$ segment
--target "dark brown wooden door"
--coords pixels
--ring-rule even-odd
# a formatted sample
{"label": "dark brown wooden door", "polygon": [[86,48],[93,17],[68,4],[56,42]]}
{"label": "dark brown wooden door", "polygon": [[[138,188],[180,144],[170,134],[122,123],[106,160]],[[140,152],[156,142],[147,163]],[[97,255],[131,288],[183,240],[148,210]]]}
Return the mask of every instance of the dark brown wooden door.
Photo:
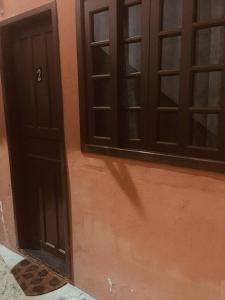
{"label": "dark brown wooden door", "polygon": [[13,33],[13,41],[14,77],[16,88],[15,106],[16,114],[16,126],[14,126],[14,136],[17,137],[17,150],[20,154],[20,188],[21,192],[20,201],[20,222],[22,230],[23,248],[32,249],[43,249],[58,257],[65,258],[66,250],[66,214],[65,195],[64,156],[64,140],[62,122],[61,116],[62,112],[60,98],[57,94],[57,73],[51,19],[47,16],[28,21],[18,26],[17,26]]}

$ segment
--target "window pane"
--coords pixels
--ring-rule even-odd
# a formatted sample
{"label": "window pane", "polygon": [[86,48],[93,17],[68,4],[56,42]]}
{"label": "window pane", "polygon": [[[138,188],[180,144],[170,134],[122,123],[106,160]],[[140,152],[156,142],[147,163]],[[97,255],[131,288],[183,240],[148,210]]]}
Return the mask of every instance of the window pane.
{"label": "window pane", "polygon": [[122,113],[121,126],[122,127],[121,129],[123,133],[123,136],[127,139],[136,139],[140,138],[140,116],[139,112],[134,112],[128,111],[130,112],[124,112]]}
{"label": "window pane", "polygon": [[124,10],[125,10],[124,17],[124,37],[126,38],[130,37],[137,36],[141,35],[141,5],[139,4],[140,5],[136,5],[125,7]]}
{"label": "window pane", "polygon": [[93,39],[94,41],[98,41],[109,40],[109,11],[107,10],[105,11],[99,12],[94,14],[93,17],[93,28],[94,26],[93,35]]}
{"label": "window pane", "polygon": [[140,102],[140,94],[141,82],[140,78],[128,78],[123,80],[123,88],[122,101],[123,105],[127,107],[138,106]]}
{"label": "window pane", "polygon": [[216,114],[206,114],[195,113],[192,117],[192,145],[195,146],[208,147],[213,148],[217,148],[218,132],[218,115]]}
{"label": "window pane", "polygon": [[110,50],[109,46],[104,46],[106,47],[94,47],[93,50],[93,70],[95,75],[102,74],[109,74],[110,72]]}
{"label": "window pane", "polygon": [[171,107],[178,106],[179,100],[179,76],[164,76],[162,77],[161,78],[161,83],[160,102],[160,106]]}
{"label": "window pane", "polygon": [[176,143],[177,139],[177,123],[178,119],[177,112],[161,112],[160,114],[159,112],[158,135],[158,140],[164,142]]}
{"label": "window pane", "polygon": [[110,79],[101,79],[99,80],[94,80],[93,85],[94,83],[94,105],[97,106],[109,106],[110,104]]}
{"label": "window pane", "polygon": [[225,28],[224,26],[219,26],[215,27],[198,30],[196,36],[196,64],[198,65],[211,64],[220,64],[224,63],[225,32],[224,28]]}
{"label": "window pane", "polygon": [[175,37],[164,38],[162,41],[162,69],[172,70],[173,69],[179,69],[180,63],[180,49],[181,37],[179,36]]}
{"label": "window pane", "polygon": [[141,70],[141,43],[130,43],[125,45],[125,69],[126,73],[131,73],[140,72]]}
{"label": "window pane", "polygon": [[225,1],[223,0],[198,0],[198,20],[207,20],[213,18],[213,19],[220,18],[224,18],[225,16]]}
{"label": "window pane", "polygon": [[181,28],[182,26],[182,10],[183,0],[164,0],[163,9],[163,20],[162,24],[163,30],[174,29]]}
{"label": "window pane", "polygon": [[220,103],[222,92],[222,72],[205,72],[201,73],[196,73],[194,76],[194,106],[199,107],[217,107],[221,104]]}
{"label": "window pane", "polygon": [[95,116],[94,114],[95,119],[94,122],[95,126],[94,131],[94,135],[100,137],[110,137],[110,112],[106,111],[95,111]]}

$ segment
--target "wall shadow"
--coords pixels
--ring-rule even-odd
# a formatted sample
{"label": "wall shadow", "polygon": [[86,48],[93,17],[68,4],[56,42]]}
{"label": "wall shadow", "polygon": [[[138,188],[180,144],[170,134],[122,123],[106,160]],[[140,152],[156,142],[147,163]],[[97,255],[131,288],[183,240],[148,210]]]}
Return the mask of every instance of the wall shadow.
{"label": "wall shadow", "polygon": [[107,167],[113,176],[120,187],[129,199],[131,203],[142,217],[146,219],[146,212],[142,202],[142,200],[132,179],[128,171],[126,166],[121,162],[112,162],[108,160],[104,160],[104,162]]}
{"label": "wall shadow", "polygon": [[117,163],[119,165],[124,165],[124,161],[127,165],[132,166],[137,166],[142,167],[147,169],[158,170],[169,171],[167,172],[177,173],[199,177],[203,177],[225,182],[225,173],[223,172],[210,171],[202,169],[198,169],[197,166],[197,162],[196,164],[196,168],[182,166],[178,166],[176,165],[157,162],[151,161],[153,162],[134,159],[130,159],[114,156],[108,156],[101,154],[84,153],[85,158],[94,158],[106,162],[107,159],[112,160],[113,160],[113,163]]}

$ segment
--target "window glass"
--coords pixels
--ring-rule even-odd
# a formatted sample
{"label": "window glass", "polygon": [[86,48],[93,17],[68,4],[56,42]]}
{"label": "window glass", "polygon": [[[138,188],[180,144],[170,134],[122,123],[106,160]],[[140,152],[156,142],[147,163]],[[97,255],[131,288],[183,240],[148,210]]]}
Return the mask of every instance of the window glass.
{"label": "window glass", "polygon": [[180,36],[176,36],[176,37],[163,38],[162,43],[162,69],[172,70],[175,69],[179,69],[180,65],[180,54],[181,56],[180,50],[181,42],[181,38]]}
{"label": "window glass", "polygon": [[131,73],[140,72],[141,70],[141,43],[130,43],[125,45],[125,72],[127,73]]}
{"label": "window glass", "polygon": [[182,27],[182,14],[183,0],[164,0],[163,3],[163,19],[162,26],[163,30],[177,29]]}
{"label": "window glass", "polygon": [[218,132],[218,115],[216,114],[212,114],[194,113],[192,117],[192,145],[202,147],[217,148]]}
{"label": "window glass", "polygon": [[212,19],[225,18],[225,1],[223,0],[198,0],[198,10],[197,14],[198,16],[198,20],[203,21]]}
{"label": "window glass", "polygon": [[199,73],[194,74],[194,94],[193,96],[194,106],[199,107],[219,107],[222,93],[222,72],[203,72]]}
{"label": "window glass", "polygon": [[94,47],[93,50],[93,69],[94,75],[110,74],[110,48],[109,46],[105,46],[103,47]]}
{"label": "window glass", "polygon": [[161,76],[161,81],[160,100],[160,106],[170,107],[174,107],[178,106],[179,100],[179,86],[180,82],[179,80],[179,76],[163,76],[162,78]]}
{"label": "window glass", "polygon": [[109,40],[109,11],[107,10],[105,11],[104,11],[96,13],[93,14],[93,41],[97,42],[100,41]]}
{"label": "window glass", "polygon": [[214,27],[198,30],[196,36],[196,65],[215,64],[220,64],[224,63],[224,58],[225,38],[224,40],[225,33],[224,26],[218,26]]}
{"label": "window glass", "polygon": [[140,93],[141,87],[141,79],[139,78],[127,78],[123,80],[122,93],[122,103],[124,106],[131,107],[138,106],[140,102],[140,97],[141,97]]}
{"label": "window glass", "polygon": [[95,123],[94,130],[94,135],[98,137],[110,137],[110,127],[111,129],[110,122],[110,112],[108,111],[95,111],[95,113],[94,118],[95,116],[94,125]]}
{"label": "window glass", "polygon": [[161,112],[159,113],[158,128],[158,141],[173,143],[176,143],[177,139],[177,123],[178,119],[177,116],[177,112]]}
{"label": "window glass", "polygon": [[127,6],[125,6],[124,10],[124,14],[123,18],[124,22],[124,37],[127,38],[141,35],[141,4],[137,4],[139,5]]}
{"label": "window glass", "polygon": [[127,139],[136,139],[140,138],[140,116],[139,112],[128,111],[122,113],[122,124],[121,129],[123,132],[124,137]]}
{"label": "window glass", "polygon": [[110,86],[111,80],[109,79],[100,79],[98,80],[94,80],[93,85],[94,83],[94,105],[97,106],[109,106],[110,104]]}

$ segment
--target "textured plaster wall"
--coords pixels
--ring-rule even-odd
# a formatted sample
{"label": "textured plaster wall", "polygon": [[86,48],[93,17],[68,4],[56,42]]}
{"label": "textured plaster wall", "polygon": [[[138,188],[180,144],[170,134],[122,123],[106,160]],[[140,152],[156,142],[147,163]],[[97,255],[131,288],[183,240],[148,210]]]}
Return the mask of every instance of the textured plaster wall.
{"label": "textured plaster wall", "polygon": [[[71,202],[74,267],[76,285],[102,300],[225,300],[225,175],[213,173],[201,172],[161,165],[83,154],[79,151],[79,117],[75,25],[75,0],[58,0],[59,26],[62,79],[63,87],[66,143]],[[0,199],[4,213],[4,228],[0,211],[0,241],[12,248],[16,247],[9,165],[2,100],[0,94]],[[48,2],[43,0],[3,0],[5,14],[3,19]]]}
{"label": "textured plaster wall", "polygon": [[2,87],[0,82],[0,242],[4,243],[14,249],[15,249],[16,245],[15,227],[14,220],[13,208],[12,199],[12,192],[10,178],[10,170],[7,144],[5,123],[4,112],[2,98]]}

